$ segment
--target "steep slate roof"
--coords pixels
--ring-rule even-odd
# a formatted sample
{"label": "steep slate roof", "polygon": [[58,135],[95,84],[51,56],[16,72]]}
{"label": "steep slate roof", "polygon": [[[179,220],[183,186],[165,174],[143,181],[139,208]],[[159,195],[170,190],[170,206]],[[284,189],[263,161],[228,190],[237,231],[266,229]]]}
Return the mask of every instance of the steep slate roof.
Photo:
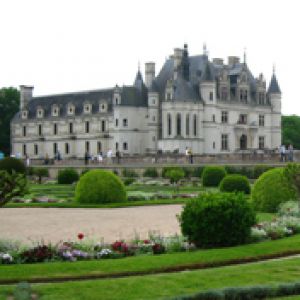
{"label": "steep slate roof", "polygon": [[281,93],[281,91],[277,81],[276,75],[273,73],[270,84],[268,90],[269,95],[271,93]]}

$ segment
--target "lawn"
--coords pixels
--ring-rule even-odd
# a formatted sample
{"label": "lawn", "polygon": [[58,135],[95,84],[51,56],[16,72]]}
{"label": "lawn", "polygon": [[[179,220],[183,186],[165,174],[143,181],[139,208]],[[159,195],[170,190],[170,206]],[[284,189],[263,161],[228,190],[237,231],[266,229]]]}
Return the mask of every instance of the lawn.
{"label": "lawn", "polygon": [[[76,282],[70,282],[47,284],[39,284],[33,285],[33,289],[41,295],[42,300],[72,299],[76,300],[101,299],[133,299],[170,299],[176,296],[186,294],[190,294],[211,289],[218,289],[226,287],[251,286],[262,284],[267,284],[276,285],[285,282],[294,282],[299,281],[300,269],[300,258],[285,260],[280,260],[265,262],[243,265],[193,271],[188,271],[171,274],[150,275],[141,277],[137,276],[125,278],[100,280],[92,280]],[[3,286],[0,290],[3,300],[5,296],[14,287]]]}
{"label": "lawn", "polygon": [[158,272],[163,272],[169,269],[178,269],[179,266],[183,269],[189,269],[195,264],[199,267],[210,267],[213,265],[224,265],[244,259],[259,259],[263,256],[268,256],[278,254],[295,252],[300,253],[300,235],[293,236],[274,241],[269,241],[228,248],[213,249],[207,250],[200,250],[192,252],[185,252],[152,256],[143,255],[139,256],[120,259],[106,259],[98,260],[60,263],[60,262],[34,264],[14,265],[2,265],[0,268],[0,281],[10,280],[19,281],[40,278],[51,278],[85,276],[104,276],[121,273],[130,273],[139,272],[143,273]]}

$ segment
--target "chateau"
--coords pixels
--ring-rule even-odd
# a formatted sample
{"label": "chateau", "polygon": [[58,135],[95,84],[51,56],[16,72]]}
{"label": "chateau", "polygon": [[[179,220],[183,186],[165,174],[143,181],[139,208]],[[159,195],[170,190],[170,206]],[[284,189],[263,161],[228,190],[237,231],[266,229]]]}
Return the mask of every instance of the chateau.
{"label": "chateau", "polygon": [[46,154],[51,158],[59,151],[63,158],[83,158],[86,152],[94,156],[100,152],[106,153],[110,148],[114,153],[117,149],[124,155],[155,153],[159,151],[184,153],[187,146],[195,154],[233,153],[243,151],[263,151],[277,148],[281,143],[281,92],[274,72],[267,90],[265,79],[261,73],[256,79],[249,70],[245,57],[242,63],[237,56],[229,56],[226,64],[220,57],[210,60],[205,47],[202,55],[189,56],[188,46],[184,45],[184,49],[176,48],[173,54],[165,62],[160,72],[156,74],[154,62],[145,63],[145,74],[144,79],[139,69],[132,86],[116,86],[112,88],[45,96],[33,97],[33,86],[21,86],[20,112],[16,114],[11,123],[11,131],[12,153],[33,158],[43,158]]}

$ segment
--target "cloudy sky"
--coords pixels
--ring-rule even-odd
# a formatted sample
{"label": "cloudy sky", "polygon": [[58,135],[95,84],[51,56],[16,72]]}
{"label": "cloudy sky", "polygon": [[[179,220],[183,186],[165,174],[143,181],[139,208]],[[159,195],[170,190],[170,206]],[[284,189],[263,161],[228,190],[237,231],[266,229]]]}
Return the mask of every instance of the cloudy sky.
{"label": "cloudy sky", "polygon": [[300,62],[299,30],[300,26],[299,9],[299,1],[259,0],[183,0],[139,0],[111,0],[107,1],[95,0],[13,0],[7,1],[1,0],[0,5],[0,32],[1,36],[0,57],[0,87],[24,84],[34,85],[34,95],[40,95],[110,87],[116,84],[132,84],[139,62],[143,71],[145,62],[154,60],[158,72],[166,57],[172,54],[174,47],[181,47],[188,42],[190,55],[202,53],[203,43],[207,44],[210,57],[220,57],[225,58],[230,55],[242,56],[246,47],[248,65],[256,77],[261,71],[269,83],[273,64],[275,64],[277,77],[283,93],[282,108],[284,114],[300,114],[300,98],[298,94]]}

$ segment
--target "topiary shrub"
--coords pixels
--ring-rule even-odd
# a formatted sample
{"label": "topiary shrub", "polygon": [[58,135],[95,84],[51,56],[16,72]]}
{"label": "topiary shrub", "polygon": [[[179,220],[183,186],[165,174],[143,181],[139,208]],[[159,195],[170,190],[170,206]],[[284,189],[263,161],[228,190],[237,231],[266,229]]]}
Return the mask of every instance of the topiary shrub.
{"label": "topiary shrub", "polygon": [[232,246],[246,243],[249,239],[251,231],[251,227],[256,223],[256,219],[255,212],[247,201],[245,195],[241,193],[237,194],[233,193],[207,193],[202,195],[197,199],[193,199],[186,204],[179,218],[182,234],[187,237],[189,241],[194,243],[197,247],[206,248]]}
{"label": "topiary shrub", "polygon": [[203,186],[219,186],[219,185],[221,181],[226,175],[226,171],[224,167],[220,166],[206,166],[203,171],[202,178],[202,182]]}
{"label": "topiary shrub", "polygon": [[25,165],[22,160],[12,157],[7,157],[1,160],[0,161],[0,170],[2,170],[6,171],[11,174],[12,174],[12,171],[14,171],[17,173],[25,174],[26,173],[26,169]]}
{"label": "topiary shrub", "polygon": [[229,175],[226,175],[222,180],[219,187],[221,192],[243,192],[246,194],[250,194],[251,188],[248,178],[245,176],[237,174],[233,174]]}
{"label": "topiary shrub", "polygon": [[183,170],[179,168],[174,168],[169,170],[168,170],[165,175],[165,177],[170,179],[170,182],[176,184],[183,178],[185,174]]}
{"label": "topiary shrub", "polygon": [[274,168],[264,173],[258,178],[253,187],[251,197],[253,204],[256,210],[264,212],[276,212],[278,209],[280,204],[287,201],[297,199],[297,192],[292,184],[284,174],[284,168]]}
{"label": "topiary shrub", "polygon": [[79,175],[76,170],[75,170],[71,168],[67,168],[67,169],[60,170],[58,173],[58,177],[57,178],[58,184],[71,184],[79,180]]}
{"label": "topiary shrub", "polygon": [[83,203],[102,203],[121,202],[125,202],[127,198],[126,191],[123,183],[119,177],[109,171],[103,170],[92,170],[82,176],[77,184],[75,192],[75,198],[78,202]]}
{"label": "topiary shrub", "polygon": [[45,177],[49,177],[49,172],[47,168],[43,168],[41,167],[39,168],[34,168],[33,171],[33,175],[37,176],[38,178],[38,183],[41,184],[42,182],[42,178]]}
{"label": "topiary shrub", "polygon": [[159,174],[156,168],[149,168],[145,169],[145,170],[143,174],[144,177],[148,177],[155,178],[159,177]]}
{"label": "topiary shrub", "polygon": [[129,169],[123,169],[122,172],[122,176],[125,177],[130,178],[134,178],[138,177],[138,175],[136,171]]}

